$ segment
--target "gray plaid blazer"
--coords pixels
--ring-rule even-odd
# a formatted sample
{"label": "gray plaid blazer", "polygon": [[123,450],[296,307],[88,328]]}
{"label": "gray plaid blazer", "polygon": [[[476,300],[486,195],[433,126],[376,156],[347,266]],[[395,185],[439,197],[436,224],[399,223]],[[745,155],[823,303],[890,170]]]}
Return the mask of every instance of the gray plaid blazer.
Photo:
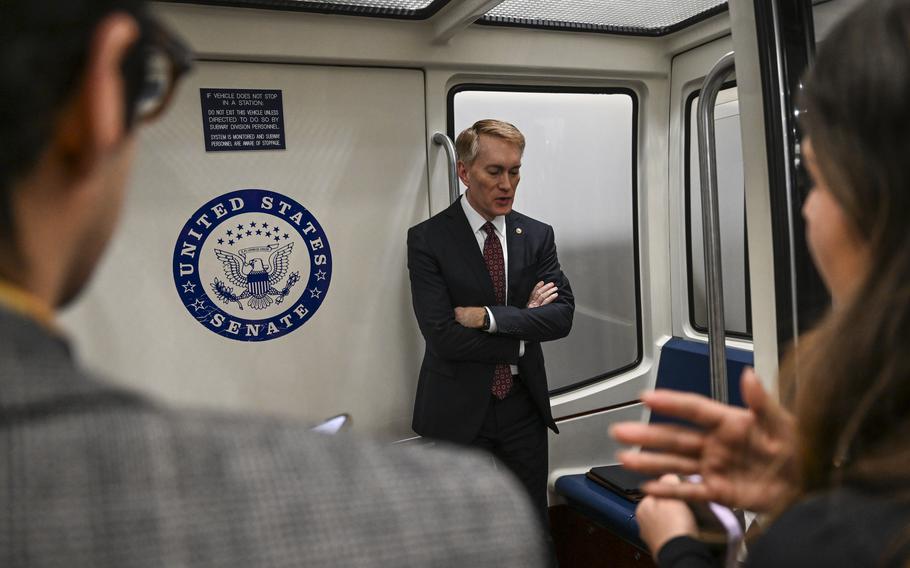
{"label": "gray plaid blazer", "polygon": [[536,519],[522,490],[475,455],[422,448],[403,451],[343,436],[312,435],[304,425],[272,419],[177,411],[160,407],[141,397],[90,378],[76,367],[66,343],[31,321],[0,310],[0,566],[399,566],[543,566],[547,557]]}

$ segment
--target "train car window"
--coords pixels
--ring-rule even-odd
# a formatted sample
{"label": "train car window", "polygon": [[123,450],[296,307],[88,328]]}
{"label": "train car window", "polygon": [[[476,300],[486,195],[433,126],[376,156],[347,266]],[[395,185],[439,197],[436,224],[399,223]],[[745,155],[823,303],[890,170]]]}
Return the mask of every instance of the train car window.
{"label": "train car window", "polygon": [[283,10],[321,13],[406,19],[428,19],[451,0],[163,0],[168,2]]}
{"label": "train car window", "polygon": [[515,124],[526,136],[527,144],[523,160],[521,184],[515,200],[515,209],[554,226],[560,262],[572,285],[577,303],[573,328],[568,338],[543,344],[548,366],[551,394],[557,394],[627,370],[641,362],[641,337],[636,192],[637,96],[628,89],[555,89],[461,85],[449,93],[449,130],[452,137],[481,118],[498,118]]}
{"label": "train car window", "polygon": [[[718,198],[719,209],[725,320],[727,335],[751,340],[751,300],[749,286],[748,257],[743,168],[737,87],[728,86],[719,93],[715,110],[715,132],[717,152]],[[699,332],[707,332],[707,315],[703,235],[696,114],[698,95],[697,91],[689,96],[686,103],[686,143],[685,180],[686,226],[688,269],[689,321],[692,327]]]}
{"label": "train car window", "polygon": [[650,0],[645,8],[639,3],[622,0],[602,0],[598,2],[587,0],[561,0],[557,2],[546,0],[505,0],[477,21],[482,24],[551,29],[566,31],[597,32],[630,35],[660,36],[671,33],[727,10],[727,0]]}

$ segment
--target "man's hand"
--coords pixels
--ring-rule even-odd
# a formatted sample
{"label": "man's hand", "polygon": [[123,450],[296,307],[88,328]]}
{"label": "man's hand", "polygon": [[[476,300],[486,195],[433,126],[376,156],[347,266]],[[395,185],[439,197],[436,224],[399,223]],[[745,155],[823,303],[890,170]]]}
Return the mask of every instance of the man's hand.
{"label": "man's hand", "polygon": [[644,394],[641,400],[655,412],[692,422],[702,430],[697,430],[678,425],[631,422],[616,424],[611,429],[611,435],[623,444],[642,445],[644,452],[625,451],[618,454],[620,462],[629,469],[649,474],[676,473],[685,475],[698,474],[704,479],[701,483],[668,484],[662,481],[653,481],[645,484],[642,489],[655,497],[674,498],[695,501],[715,501],[728,506],[767,513],[791,490],[794,480],[796,434],[794,417],[767,395],[753,371],[747,368],[742,377],[741,387],[747,409],[725,405],[699,395],[665,390],[659,390]]}
{"label": "man's hand", "polygon": [[464,327],[472,329],[482,329],[485,315],[486,315],[486,309],[482,307],[455,307],[455,320]]}
{"label": "man's hand", "polygon": [[558,297],[556,285],[553,283],[545,283],[541,281],[536,284],[531,293],[526,308],[536,308],[544,306],[552,302]]}

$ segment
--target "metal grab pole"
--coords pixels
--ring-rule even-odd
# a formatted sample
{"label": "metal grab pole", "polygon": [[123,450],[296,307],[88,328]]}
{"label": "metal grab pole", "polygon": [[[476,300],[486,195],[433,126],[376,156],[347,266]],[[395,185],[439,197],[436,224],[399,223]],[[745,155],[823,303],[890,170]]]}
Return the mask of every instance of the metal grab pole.
{"label": "metal grab pole", "polygon": [[712,398],[723,403],[729,403],[725,351],[725,331],[723,285],[721,266],[720,227],[719,221],[714,113],[717,96],[724,82],[734,70],[734,53],[730,52],[722,57],[705,77],[700,94],[697,109],[697,126],[704,240],[705,269],[706,274],[710,373]]}
{"label": "metal grab pole", "polygon": [[436,132],[432,139],[435,144],[443,146],[447,156],[449,179],[449,191],[450,203],[454,203],[459,198],[459,180],[456,167],[456,153],[454,145],[450,138],[445,134],[441,132]]}

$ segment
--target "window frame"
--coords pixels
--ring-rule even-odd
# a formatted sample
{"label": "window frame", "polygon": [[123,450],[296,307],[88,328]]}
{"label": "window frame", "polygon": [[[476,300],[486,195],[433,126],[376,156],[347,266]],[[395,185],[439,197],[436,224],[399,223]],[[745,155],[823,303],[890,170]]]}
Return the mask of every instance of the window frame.
{"label": "window frame", "polygon": [[160,0],[164,2],[173,3],[245,8],[286,11],[304,12],[324,14],[369,17],[408,20],[424,20],[430,18],[452,0],[432,0],[429,5],[421,9],[413,10],[398,8],[388,8],[339,4],[330,4],[305,0]]}
{"label": "window frame", "polygon": [[631,170],[632,176],[632,217],[634,276],[636,333],[636,356],[633,361],[620,367],[547,391],[550,397],[561,395],[628,372],[639,366],[644,359],[640,244],[640,216],[638,184],[639,172],[638,164],[639,124],[639,94],[632,89],[625,87],[589,87],[510,84],[504,83],[459,83],[452,86],[447,92],[447,134],[454,142],[455,136],[454,102],[457,94],[468,91],[526,93],[581,94],[627,95],[632,103],[632,150],[631,154],[632,166]]}
{"label": "window frame", "polygon": [[[690,142],[692,134],[692,123],[691,118],[693,101],[700,95],[701,88],[695,88],[686,97],[683,105],[684,121],[683,137],[684,149],[683,169],[684,173],[683,191],[686,258],[686,287],[688,324],[698,333],[707,335],[708,330],[707,326],[700,326],[696,323],[695,306],[692,238],[691,177],[692,179],[691,160],[692,146]],[[753,339],[750,269],[748,245],[748,228],[744,220],[744,268],[746,314],[746,333],[724,329],[725,336],[751,342]],[[737,87],[737,81],[731,80],[723,83],[720,91]]]}

